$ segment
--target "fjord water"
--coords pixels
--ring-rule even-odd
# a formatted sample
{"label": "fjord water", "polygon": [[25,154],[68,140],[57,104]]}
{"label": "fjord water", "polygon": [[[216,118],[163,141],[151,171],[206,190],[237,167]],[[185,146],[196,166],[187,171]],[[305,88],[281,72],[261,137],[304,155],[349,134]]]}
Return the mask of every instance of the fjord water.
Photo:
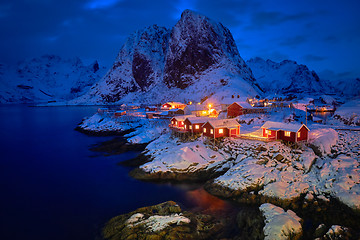
{"label": "fjord water", "polygon": [[0,239],[95,239],[99,234],[104,223],[114,216],[132,211],[140,207],[156,204],[169,200],[188,202],[186,195],[188,190],[166,184],[155,184],[138,181],[128,177],[129,168],[116,165],[117,162],[133,158],[137,153],[133,152],[112,156],[103,156],[88,150],[93,145],[113,138],[89,136],[73,130],[84,116],[90,116],[96,111],[97,107],[37,107],[15,106],[0,106],[0,121],[1,135],[0,154]]}

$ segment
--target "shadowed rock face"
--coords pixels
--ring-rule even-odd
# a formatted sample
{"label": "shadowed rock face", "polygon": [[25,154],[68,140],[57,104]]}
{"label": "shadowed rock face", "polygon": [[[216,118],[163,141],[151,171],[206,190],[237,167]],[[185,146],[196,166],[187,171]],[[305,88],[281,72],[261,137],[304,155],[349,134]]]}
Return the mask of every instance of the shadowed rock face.
{"label": "shadowed rock face", "polygon": [[164,77],[164,81],[168,87],[176,87],[184,89],[195,82],[193,76],[202,72],[212,67],[221,67],[221,62],[227,60],[239,68],[246,68],[248,75],[252,76],[251,72],[241,58],[239,54],[234,40],[229,30],[219,23],[214,22],[206,17],[193,12],[189,10],[185,10],[182,14],[181,18],[172,31],[170,39],[169,47],[166,58]]}
{"label": "shadowed rock face", "polygon": [[149,76],[154,72],[151,66],[151,62],[144,55],[137,53],[134,54],[132,69],[134,79],[139,86],[142,91],[145,91],[153,82],[154,84],[154,79]]}
{"label": "shadowed rock face", "polygon": [[256,83],[251,71],[240,56],[234,40],[229,30],[221,24],[190,10],[185,10],[177,24],[170,30],[154,25],[138,31],[130,35],[123,47],[122,47],[112,68],[98,84],[89,92],[89,96],[100,96],[104,102],[116,102],[130,93],[135,92],[145,93],[157,87],[162,87],[185,89],[194,84],[209,85],[209,77],[214,76],[212,82],[213,86],[227,86],[229,81],[219,82],[225,78],[243,79],[255,87]]}

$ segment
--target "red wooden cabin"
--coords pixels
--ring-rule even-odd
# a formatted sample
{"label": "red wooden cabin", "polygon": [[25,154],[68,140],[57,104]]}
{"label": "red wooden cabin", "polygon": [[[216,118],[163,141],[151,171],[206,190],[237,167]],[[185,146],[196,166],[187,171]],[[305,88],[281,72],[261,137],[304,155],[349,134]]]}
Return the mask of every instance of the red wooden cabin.
{"label": "red wooden cabin", "polygon": [[176,108],[180,109],[184,109],[186,106],[187,105],[179,102],[168,102],[164,104],[161,107],[162,110],[167,110]]}
{"label": "red wooden cabin", "polygon": [[240,127],[241,125],[234,119],[218,119],[214,120],[209,120],[202,126],[203,130],[203,135],[214,138],[227,137],[234,137],[240,134]]}
{"label": "red wooden cabin", "polygon": [[146,108],[145,106],[145,111],[156,111],[159,109],[155,106],[147,106]]}
{"label": "red wooden cabin", "polygon": [[168,125],[172,128],[179,129],[185,129],[184,124],[185,119],[189,117],[194,117],[194,115],[181,115],[179,116],[174,116],[170,121],[170,125]]}
{"label": "red wooden cabin", "polygon": [[268,121],[261,127],[262,129],[262,136],[271,139],[279,140],[283,140],[291,142],[307,141],[308,139],[310,129],[305,125],[303,124],[287,124],[285,123]]}
{"label": "red wooden cabin", "polygon": [[231,104],[227,107],[227,117],[230,118],[236,117],[244,114],[251,111],[253,108],[249,103],[245,102],[235,102]]}
{"label": "red wooden cabin", "polygon": [[208,121],[210,119],[207,117],[189,117],[185,119],[184,124],[185,125],[184,127],[186,131],[194,133],[202,133],[202,125]]}

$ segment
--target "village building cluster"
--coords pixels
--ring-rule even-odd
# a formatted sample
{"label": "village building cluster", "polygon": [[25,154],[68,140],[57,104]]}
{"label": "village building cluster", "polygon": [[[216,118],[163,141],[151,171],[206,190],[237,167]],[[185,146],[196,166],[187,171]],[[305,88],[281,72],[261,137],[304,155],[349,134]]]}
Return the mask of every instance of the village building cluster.
{"label": "village building cluster", "polygon": [[[214,139],[226,137],[255,139],[267,141],[281,140],[291,142],[295,142],[308,141],[309,129],[305,124],[300,124],[276,122],[265,122],[258,134],[250,137],[249,134],[241,134],[241,126],[235,117],[247,114],[258,114],[270,112],[274,107],[281,108],[292,108],[293,104],[287,99],[280,99],[276,98],[270,99],[246,98],[242,98],[238,95],[232,95],[231,98],[223,99],[221,102],[217,102],[212,99],[208,99],[200,103],[194,103],[190,102],[187,104],[179,102],[167,102],[161,105],[145,106],[145,115],[147,119],[157,118],[170,119],[169,128],[176,133],[186,135],[199,135]],[[99,108],[98,112],[102,114],[109,114],[116,118],[127,114],[125,107],[120,110],[110,110],[107,108]]]}

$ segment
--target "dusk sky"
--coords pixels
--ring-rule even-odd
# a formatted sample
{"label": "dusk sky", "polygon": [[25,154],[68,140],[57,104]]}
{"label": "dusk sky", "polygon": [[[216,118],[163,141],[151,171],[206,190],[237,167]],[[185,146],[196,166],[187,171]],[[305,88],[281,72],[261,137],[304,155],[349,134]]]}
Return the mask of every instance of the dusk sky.
{"label": "dusk sky", "polygon": [[306,65],[324,78],[351,78],[360,77],[359,57],[360,53],[360,0],[346,1],[318,0],[290,1],[286,0],[266,1],[233,1],[229,0],[215,1],[204,0],[190,1],[178,1],[156,0],[149,1],[131,0],[2,0],[0,4],[0,27],[1,31],[0,46],[1,57],[0,62],[11,64],[21,60],[48,54],[55,54],[65,57],[79,56],[83,59],[98,59],[101,64],[110,66],[128,35],[136,30],[154,24],[171,28],[177,22],[183,10],[188,9],[196,11],[222,23],[229,28],[235,39],[241,56],[246,60],[256,56],[277,61],[290,59]]}

